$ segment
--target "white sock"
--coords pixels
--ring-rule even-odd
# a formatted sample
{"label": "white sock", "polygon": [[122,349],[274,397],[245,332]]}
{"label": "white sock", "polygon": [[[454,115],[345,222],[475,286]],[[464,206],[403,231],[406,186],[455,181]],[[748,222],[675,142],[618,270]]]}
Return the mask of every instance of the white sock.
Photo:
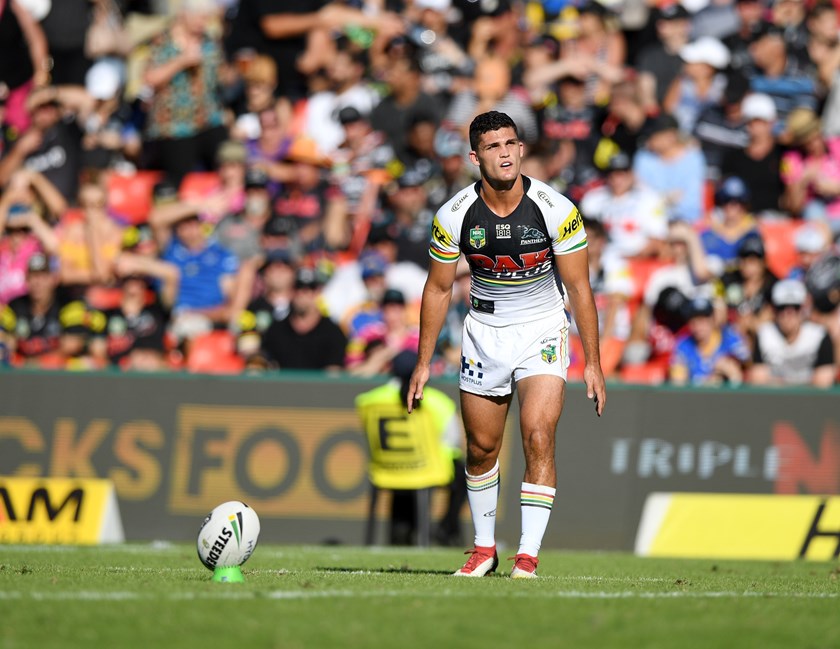
{"label": "white sock", "polygon": [[481,547],[495,547],[495,530],[496,512],[500,483],[499,464],[497,460],[494,467],[486,473],[478,476],[473,476],[466,472],[468,496],[475,532],[475,545]]}
{"label": "white sock", "polygon": [[521,488],[521,494],[520,498],[522,522],[522,530],[518,554],[527,554],[534,557],[538,555],[542,540],[548,523],[556,492],[555,488],[523,482]]}

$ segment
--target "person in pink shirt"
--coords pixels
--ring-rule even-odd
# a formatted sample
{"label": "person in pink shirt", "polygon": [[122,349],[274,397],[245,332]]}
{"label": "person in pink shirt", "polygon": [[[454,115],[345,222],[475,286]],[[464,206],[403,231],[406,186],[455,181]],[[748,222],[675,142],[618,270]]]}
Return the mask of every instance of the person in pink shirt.
{"label": "person in pink shirt", "polygon": [[792,146],[797,148],[782,156],[781,177],[786,187],[783,199],[784,206],[793,213],[801,213],[805,219],[827,221],[834,232],[840,232],[840,137],[825,138],[821,132],[821,120],[811,109],[799,107],[791,111],[787,121],[786,132]]}
{"label": "person in pink shirt", "polygon": [[42,196],[45,204],[60,208],[64,205],[63,200],[52,185],[42,175],[26,171],[20,171],[15,173],[5,191],[0,196],[0,304],[8,304],[12,299],[27,294],[26,274],[29,261],[32,256],[39,252],[54,254],[57,248],[57,239],[52,229],[42,218],[37,211],[37,199]]}

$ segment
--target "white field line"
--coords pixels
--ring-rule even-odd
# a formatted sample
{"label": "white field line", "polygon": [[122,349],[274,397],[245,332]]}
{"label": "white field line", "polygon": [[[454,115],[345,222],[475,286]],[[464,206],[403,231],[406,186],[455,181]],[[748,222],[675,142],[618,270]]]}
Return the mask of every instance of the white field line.
{"label": "white field line", "polygon": [[[215,592],[145,593],[126,591],[35,591],[31,592],[17,591],[0,591],[0,600],[45,601],[86,601],[84,602],[159,600],[175,601],[194,600],[286,600],[376,598],[462,598],[464,593],[455,591],[426,592],[399,590],[365,592],[346,590],[316,591],[283,590],[255,592],[234,589],[229,585]],[[798,599],[840,599],[840,593],[806,593],[713,591],[701,592],[676,591],[672,592],[599,592],[577,591],[535,592],[530,591],[517,591],[473,593],[472,596],[492,598],[505,597],[523,598],[597,600],[636,599],[652,600],[661,599],[729,599],[752,598]]]}

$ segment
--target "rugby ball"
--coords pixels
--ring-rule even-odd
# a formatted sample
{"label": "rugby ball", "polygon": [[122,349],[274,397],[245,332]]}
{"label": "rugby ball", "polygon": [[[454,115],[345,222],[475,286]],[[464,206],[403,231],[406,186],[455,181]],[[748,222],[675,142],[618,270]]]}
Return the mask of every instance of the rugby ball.
{"label": "rugby ball", "polygon": [[204,520],[198,533],[197,548],[199,559],[210,570],[220,567],[240,566],[246,562],[256,547],[260,531],[260,523],[256,512],[245,503],[238,501],[230,501],[219,505],[210,512]]}

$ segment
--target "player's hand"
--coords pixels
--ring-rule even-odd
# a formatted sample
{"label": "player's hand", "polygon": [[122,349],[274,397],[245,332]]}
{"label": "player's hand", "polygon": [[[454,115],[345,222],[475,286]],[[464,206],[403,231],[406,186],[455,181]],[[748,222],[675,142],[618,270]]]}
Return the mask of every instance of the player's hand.
{"label": "player's hand", "polygon": [[406,403],[407,410],[410,414],[423,397],[423,389],[429,378],[430,374],[430,369],[428,365],[422,365],[418,363],[410,379]]}
{"label": "player's hand", "polygon": [[587,398],[594,400],[596,412],[599,417],[602,415],[606,402],[606,397],[605,380],[599,364],[586,364],[584,371],[583,376],[587,391]]}

